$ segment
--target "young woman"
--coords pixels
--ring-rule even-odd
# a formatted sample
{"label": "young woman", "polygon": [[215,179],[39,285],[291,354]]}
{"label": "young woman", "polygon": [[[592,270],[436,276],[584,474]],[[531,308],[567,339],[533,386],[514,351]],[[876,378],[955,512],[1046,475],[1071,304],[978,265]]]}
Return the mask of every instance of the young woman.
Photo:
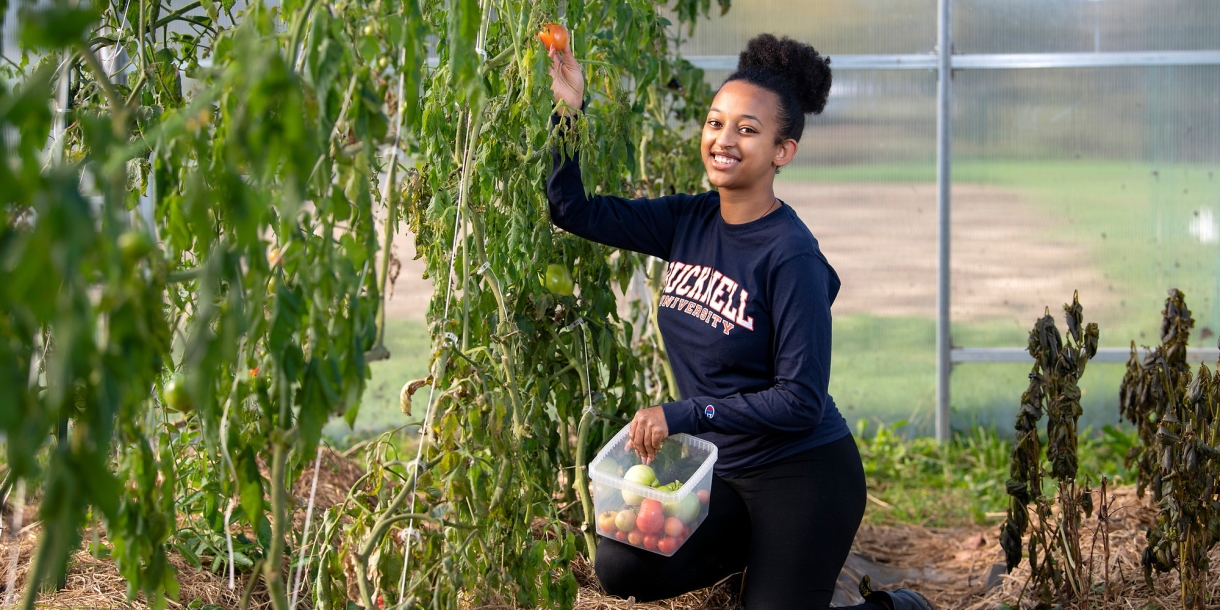
{"label": "young woman", "polygon": [[[659,257],[669,262],[657,316],[682,399],[638,411],[631,423],[630,444],[647,461],[669,434],[690,433],[718,446],[709,515],[687,542],[670,558],[604,538],[599,543],[595,570],[607,593],[643,601],[667,598],[708,586],[744,569],[744,603],[749,610],[827,608],[864,511],[866,492],[862,463],[851,433],[827,392],[831,360],[831,307],[841,283],[812,235],[793,210],[774,196],[774,176],[795,157],[807,113],[821,113],[832,82],[829,62],[808,45],[764,33],[749,42],[735,71],[716,93],[702,130],[701,154],[713,192],[631,200],[607,196],[586,197],[578,162],[556,153],[547,188],[553,224],[586,239]],[[554,99],[572,110],[584,105],[584,77],[570,51],[551,52]],[[924,597],[906,589],[871,594],[861,608],[881,610],[930,609]]]}

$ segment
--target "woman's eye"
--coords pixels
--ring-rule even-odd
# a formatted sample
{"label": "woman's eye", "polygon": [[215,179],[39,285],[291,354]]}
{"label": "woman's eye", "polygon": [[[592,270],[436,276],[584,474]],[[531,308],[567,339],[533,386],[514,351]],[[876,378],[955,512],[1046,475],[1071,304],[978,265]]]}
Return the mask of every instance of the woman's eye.
{"label": "woman's eye", "polygon": [[715,120],[708,120],[706,124],[714,128],[721,126],[719,122]]}
{"label": "woman's eye", "polygon": [[744,133],[757,133],[752,128],[748,127],[744,127],[740,130]]}

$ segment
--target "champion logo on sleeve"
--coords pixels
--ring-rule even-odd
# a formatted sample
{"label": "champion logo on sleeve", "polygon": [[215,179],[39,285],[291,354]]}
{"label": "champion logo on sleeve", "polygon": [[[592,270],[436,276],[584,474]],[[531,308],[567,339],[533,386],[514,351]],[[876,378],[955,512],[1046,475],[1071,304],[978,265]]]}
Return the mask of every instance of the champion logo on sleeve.
{"label": "champion logo on sleeve", "polygon": [[713,418],[715,414],[715,410],[713,406],[709,404],[706,407],[704,411],[705,416],[709,419]]}

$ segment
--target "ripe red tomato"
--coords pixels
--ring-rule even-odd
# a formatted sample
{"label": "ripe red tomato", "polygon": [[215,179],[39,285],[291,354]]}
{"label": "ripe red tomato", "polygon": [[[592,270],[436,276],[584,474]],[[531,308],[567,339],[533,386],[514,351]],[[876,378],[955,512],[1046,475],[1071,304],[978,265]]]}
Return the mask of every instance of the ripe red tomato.
{"label": "ripe red tomato", "polygon": [[614,534],[614,538],[620,542],[627,542],[628,538],[628,533],[620,530]]}
{"label": "ripe red tomato", "polygon": [[665,535],[672,537],[681,535],[685,527],[682,521],[676,517],[667,517],[664,522],[663,527]]}
{"label": "ripe red tomato", "polygon": [[680,543],[679,539],[674,537],[665,537],[658,542],[657,547],[660,552],[669,555],[676,551]]}
{"label": "ripe red tomato", "polygon": [[569,33],[563,25],[556,23],[545,25],[541,32],[536,37],[546,46],[548,50],[563,51],[568,48],[569,37]]}
{"label": "ripe red tomato", "polygon": [[649,550],[657,550],[658,548],[659,537],[654,534],[649,534],[644,536],[643,543],[644,547]]}
{"label": "ripe red tomato", "polygon": [[710,490],[701,489],[696,491],[696,495],[700,503],[701,504],[706,505],[710,500]]}
{"label": "ripe red tomato", "polygon": [[647,534],[655,534],[661,531],[664,521],[663,505],[658,501],[651,499],[645,498],[642,502],[636,521],[636,527],[640,530]]}
{"label": "ripe red tomato", "polygon": [[691,536],[691,531],[689,527],[684,525],[683,530],[681,534],[681,538],[683,539],[687,539]]}
{"label": "ripe red tomato", "polygon": [[639,529],[633,530],[627,534],[628,542],[633,545],[639,546],[643,543],[644,535]]}

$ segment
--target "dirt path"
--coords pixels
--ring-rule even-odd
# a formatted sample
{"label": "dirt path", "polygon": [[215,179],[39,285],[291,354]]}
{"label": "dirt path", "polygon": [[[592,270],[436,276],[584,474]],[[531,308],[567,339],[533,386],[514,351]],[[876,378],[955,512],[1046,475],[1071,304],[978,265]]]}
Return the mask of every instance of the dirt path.
{"label": "dirt path", "polygon": [[[777,194],[794,209],[813,232],[844,284],[833,311],[838,315],[861,313],[883,316],[935,317],[936,305],[937,222],[935,184],[829,184],[782,182],[776,183]],[[955,321],[1016,317],[1024,322],[1039,316],[1046,305],[1065,302],[1077,288],[1085,295],[1111,289],[1103,276],[1084,262],[1085,248],[1048,237],[1054,225],[1017,191],[998,187],[966,184],[954,186],[951,311]],[[423,321],[431,293],[431,280],[421,279],[425,264],[414,259],[414,236],[403,233],[394,240],[395,253],[403,265],[387,310],[390,318]]]}
{"label": "dirt path", "polygon": [[[937,269],[937,220],[935,184],[821,184],[778,182],[777,195],[795,209],[820,242],[822,250],[844,283],[833,310],[837,314],[866,313],[873,315],[935,317]],[[1108,289],[1102,274],[1083,263],[1084,248],[1047,237],[1054,224],[1014,190],[982,185],[955,185],[953,191],[951,304],[954,321],[1017,317],[1022,320],[1038,317],[1046,305],[1066,302],[1076,288],[1084,294]]]}

